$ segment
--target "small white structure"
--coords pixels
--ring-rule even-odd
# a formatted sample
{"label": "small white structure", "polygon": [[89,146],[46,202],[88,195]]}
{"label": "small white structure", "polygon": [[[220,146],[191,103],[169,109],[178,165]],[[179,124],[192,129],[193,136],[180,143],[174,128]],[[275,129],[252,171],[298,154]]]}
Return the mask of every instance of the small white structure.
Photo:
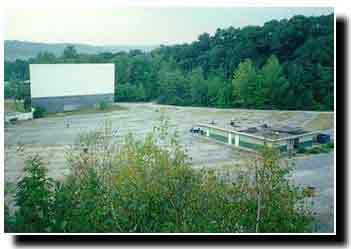
{"label": "small white structure", "polygon": [[33,119],[33,114],[34,110],[33,107],[31,112],[22,113],[20,112],[9,112],[5,114],[5,122],[18,121],[30,120]]}

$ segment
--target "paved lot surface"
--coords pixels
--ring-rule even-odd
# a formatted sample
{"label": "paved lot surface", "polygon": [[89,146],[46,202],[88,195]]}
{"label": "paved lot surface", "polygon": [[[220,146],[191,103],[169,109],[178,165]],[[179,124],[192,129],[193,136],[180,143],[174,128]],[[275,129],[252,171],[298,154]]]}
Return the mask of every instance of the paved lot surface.
{"label": "paved lot surface", "polygon": [[[122,141],[122,137],[130,132],[139,137],[144,137],[158,123],[158,119],[163,111],[169,118],[170,130],[178,129],[181,142],[192,159],[193,167],[214,167],[221,164],[240,164],[243,158],[243,154],[228,146],[191,135],[188,129],[200,122],[207,123],[213,121],[227,125],[232,118],[248,124],[264,122],[270,124],[276,122],[304,126],[313,120],[319,114],[315,112],[303,112],[293,111],[289,112],[277,111],[265,111],[234,109],[226,109],[162,106],[149,103],[134,104],[128,103],[120,105],[128,108],[110,113],[98,114],[78,115],[66,117],[45,118],[24,122],[5,128],[5,176],[6,182],[15,182],[22,172],[23,166],[23,159],[18,151],[19,145],[23,144],[26,152],[39,152],[49,164],[49,174],[55,178],[62,178],[69,171],[64,165],[64,151],[68,145],[73,143],[76,136],[81,132],[102,128],[105,119],[112,120],[112,128],[118,130],[117,141]],[[334,155],[330,153],[294,159],[296,165],[291,177],[296,183],[315,187],[317,192],[315,200],[315,208],[318,218],[316,230],[322,232],[333,232],[333,189],[334,177],[333,173]],[[70,128],[66,127],[66,122],[70,122]]]}
{"label": "paved lot surface", "polygon": [[305,186],[310,186],[315,188],[316,197],[312,199],[314,203],[313,209],[316,214],[317,222],[315,226],[315,230],[321,232],[330,232],[334,230],[334,216],[333,218],[334,210],[334,153],[330,153],[328,154],[320,154],[292,160],[294,163],[292,174],[292,181],[297,184]]}

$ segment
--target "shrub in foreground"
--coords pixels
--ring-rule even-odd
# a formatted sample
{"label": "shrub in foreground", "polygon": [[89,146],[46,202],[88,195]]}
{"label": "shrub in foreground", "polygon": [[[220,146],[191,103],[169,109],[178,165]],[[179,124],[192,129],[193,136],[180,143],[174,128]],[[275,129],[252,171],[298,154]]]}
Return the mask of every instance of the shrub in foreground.
{"label": "shrub in foreground", "polygon": [[104,111],[102,110],[107,110],[109,106],[109,103],[106,101],[100,101],[98,106],[99,108],[99,110]]}
{"label": "shrub in foreground", "polygon": [[41,107],[35,107],[34,110],[33,114],[33,118],[41,118],[45,116],[46,112],[45,108]]}

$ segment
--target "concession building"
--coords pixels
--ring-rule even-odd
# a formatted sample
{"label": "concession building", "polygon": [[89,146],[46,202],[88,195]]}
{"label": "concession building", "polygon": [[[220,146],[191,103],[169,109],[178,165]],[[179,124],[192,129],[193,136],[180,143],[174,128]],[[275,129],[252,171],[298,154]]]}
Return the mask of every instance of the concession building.
{"label": "concession building", "polygon": [[242,128],[244,127],[230,128],[224,128],[208,124],[200,123],[198,125],[203,132],[202,134],[207,137],[220,141],[241,149],[247,150],[256,151],[265,144],[272,147],[273,146],[278,147],[281,152],[290,152],[300,148],[312,147],[317,140],[317,137],[320,131],[306,131],[299,127],[279,126],[269,126],[265,124],[257,126]]}

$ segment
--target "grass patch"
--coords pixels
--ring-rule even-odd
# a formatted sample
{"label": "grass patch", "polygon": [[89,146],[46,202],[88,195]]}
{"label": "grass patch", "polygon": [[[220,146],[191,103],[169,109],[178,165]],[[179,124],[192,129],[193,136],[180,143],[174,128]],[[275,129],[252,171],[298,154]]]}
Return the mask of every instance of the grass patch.
{"label": "grass patch", "polygon": [[297,153],[299,154],[303,154],[307,155],[314,154],[327,153],[331,152],[334,148],[334,143],[330,142],[330,143],[319,145],[321,146],[316,146],[312,148],[307,149],[302,147],[303,148],[298,149]]}
{"label": "grass patch", "polygon": [[48,113],[44,116],[47,117],[59,117],[77,115],[87,114],[106,113],[115,111],[119,111],[126,110],[129,108],[116,105],[109,105],[105,107],[107,108],[100,108],[100,106],[92,108],[83,108],[71,111],[68,111],[60,113]]}
{"label": "grass patch", "polygon": [[16,101],[7,99],[7,100],[4,101],[4,108],[5,112],[25,112],[24,106],[24,102],[22,101]]}
{"label": "grass patch", "polygon": [[308,124],[304,127],[312,130],[321,130],[334,128],[334,114],[332,113],[319,113],[317,117],[308,123],[306,123]]}

